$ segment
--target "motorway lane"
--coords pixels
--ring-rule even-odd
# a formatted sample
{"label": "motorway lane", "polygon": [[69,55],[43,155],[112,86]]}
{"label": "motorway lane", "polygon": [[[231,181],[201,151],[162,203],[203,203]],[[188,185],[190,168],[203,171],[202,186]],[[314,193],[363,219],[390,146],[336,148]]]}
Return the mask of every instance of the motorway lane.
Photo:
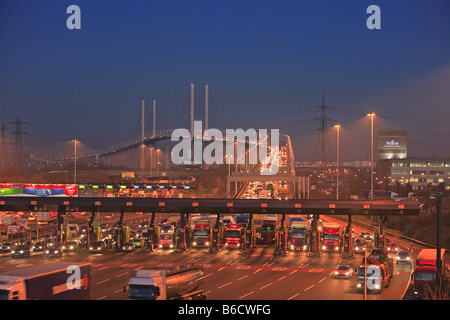
{"label": "motorway lane", "polygon": [[[285,255],[273,256],[273,248],[258,248],[251,254],[243,254],[240,250],[226,249],[219,252],[210,253],[205,248],[196,248],[188,251],[174,253],[170,250],[158,250],[151,252],[138,249],[135,253],[109,252],[103,255],[83,252],[66,254],[61,259],[52,259],[52,261],[80,261],[92,263],[91,300],[122,300],[127,298],[123,289],[138,268],[161,268],[174,267],[185,264],[195,264],[202,265],[205,273],[204,289],[208,292],[208,299],[221,300],[244,300],[248,299],[275,300],[317,300],[362,299],[362,295],[356,293],[355,287],[357,280],[355,275],[350,279],[333,279],[331,275],[339,264],[350,264],[352,268],[357,268],[363,257],[358,255],[350,259],[344,259],[337,253],[324,253],[319,257],[309,257],[305,252],[290,252]],[[394,265],[394,277],[391,287],[379,295],[368,295],[368,299],[400,299],[409,281],[411,265]],[[32,257],[25,259],[11,259],[10,254],[3,254],[0,258],[0,272],[48,263],[49,259],[42,253],[32,253]],[[148,215],[131,216],[125,216],[134,226],[143,220],[150,220]]]}
{"label": "motorway lane", "polygon": [[[50,261],[83,261],[92,263],[91,299],[116,300],[126,299],[126,295],[122,290],[138,268],[157,268],[172,267],[191,263],[203,265],[205,274],[204,288],[208,293],[208,299],[219,300],[243,300],[247,299],[276,300],[317,300],[362,299],[362,295],[355,292],[356,274],[350,279],[333,279],[331,275],[338,264],[347,262],[337,253],[324,254],[320,257],[309,257],[304,253],[290,253],[286,255],[276,256],[271,255],[272,249],[260,248],[250,255],[243,254],[237,250],[225,250],[211,254],[203,249],[191,250],[187,252],[173,253],[169,251],[161,251],[151,252],[137,251],[133,253],[110,252],[106,254],[72,253]],[[368,299],[400,299],[409,279],[410,265],[403,264],[394,266],[395,275],[391,287],[379,295],[368,295]],[[11,259],[9,255],[1,257],[1,272],[15,269],[48,263],[49,259],[41,253],[33,253],[31,257],[26,259]],[[356,267],[362,259],[359,255],[348,261],[352,267]]]}

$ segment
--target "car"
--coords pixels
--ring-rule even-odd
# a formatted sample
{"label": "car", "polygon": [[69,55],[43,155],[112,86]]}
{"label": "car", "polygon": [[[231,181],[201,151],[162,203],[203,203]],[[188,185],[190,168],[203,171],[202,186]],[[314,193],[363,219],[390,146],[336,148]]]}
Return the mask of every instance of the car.
{"label": "car", "polygon": [[105,242],[101,241],[93,241],[89,246],[89,252],[92,253],[106,253],[106,249],[107,250]]}
{"label": "car", "polygon": [[394,243],[390,244],[390,245],[387,250],[389,251],[387,252],[399,252],[399,249],[395,243]]}
{"label": "car", "polygon": [[45,247],[44,241],[39,241],[35,243],[32,248],[33,248],[33,251],[36,252],[44,251],[44,245]]}
{"label": "car", "polygon": [[11,252],[11,247],[12,249],[13,245],[11,242],[4,242],[0,247],[0,252],[3,253],[7,253]]}
{"label": "car", "polygon": [[351,278],[353,274],[353,269],[348,265],[339,265],[334,273],[334,277],[337,278]]}
{"label": "car", "polygon": [[45,252],[48,258],[57,257],[59,258],[62,257],[63,253],[63,251],[61,247],[57,246],[51,246],[53,247],[49,247]]}
{"label": "car", "polygon": [[135,248],[141,248],[142,246],[142,239],[140,238],[136,238],[132,240],[133,245],[134,243]]}
{"label": "car", "polygon": [[12,251],[11,249],[11,254],[12,258],[17,258],[17,257],[21,258],[25,258],[30,256],[30,247],[27,245],[17,245]]}
{"label": "car", "polygon": [[68,241],[61,247],[64,252],[73,252],[77,250],[79,246],[79,243],[76,241]]}
{"label": "car", "polygon": [[409,252],[405,251],[401,251],[397,253],[396,262],[398,265],[401,262],[411,263],[411,258]]}
{"label": "car", "polygon": [[122,246],[121,251],[128,252],[133,252],[135,249],[135,245],[131,242],[125,242]]}

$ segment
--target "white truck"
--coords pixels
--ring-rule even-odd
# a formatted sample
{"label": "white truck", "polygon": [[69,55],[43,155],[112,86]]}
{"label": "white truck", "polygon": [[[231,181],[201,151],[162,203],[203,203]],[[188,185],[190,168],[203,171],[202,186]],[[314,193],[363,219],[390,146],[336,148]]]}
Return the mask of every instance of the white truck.
{"label": "white truck", "polygon": [[67,262],[59,262],[34,267],[18,269],[0,274],[0,300],[74,300],[89,299],[90,291],[90,274],[91,266],[89,263]]}
{"label": "white truck", "polygon": [[203,274],[202,270],[196,267],[184,266],[167,270],[162,269],[150,270],[137,270],[135,276],[130,279],[128,289],[128,299],[133,300],[201,300],[206,299],[206,293],[201,288],[203,281]]}

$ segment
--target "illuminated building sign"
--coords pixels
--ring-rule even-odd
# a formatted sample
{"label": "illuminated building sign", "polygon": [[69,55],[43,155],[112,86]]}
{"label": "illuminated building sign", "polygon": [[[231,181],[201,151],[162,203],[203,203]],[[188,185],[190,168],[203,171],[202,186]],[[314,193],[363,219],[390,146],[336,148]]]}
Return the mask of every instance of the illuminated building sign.
{"label": "illuminated building sign", "polygon": [[385,143],[384,147],[391,148],[398,148],[400,147],[400,143],[397,141],[393,139],[391,140],[386,140]]}

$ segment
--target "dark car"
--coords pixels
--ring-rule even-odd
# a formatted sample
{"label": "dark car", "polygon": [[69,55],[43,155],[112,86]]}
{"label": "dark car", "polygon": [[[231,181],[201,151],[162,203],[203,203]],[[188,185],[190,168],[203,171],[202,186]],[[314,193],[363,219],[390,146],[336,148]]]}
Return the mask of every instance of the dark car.
{"label": "dark car", "polygon": [[16,257],[22,258],[29,257],[30,255],[30,247],[27,245],[18,245],[12,250],[11,251],[12,258],[18,258]]}
{"label": "dark car", "polygon": [[94,241],[96,242],[92,242],[89,246],[89,252],[94,253],[106,253],[106,246],[105,242],[101,241]]}
{"label": "dark car", "polygon": [[46,254],[48,258],[57,257],[59,258],[62,257],[63,253],[63,251],[61,247],[57,246],[52,246],[54,247],[51,247],[46,250]]}
{"label": "dark car", "polygon": [[399,264],[401,262],[411,263],[411,258],[409,252],[405,251],[399,251],[396,258],[396,263]]}
{"label": "dark car", "polygon": [[125,242],[122,246],[121,251],[126,252],[133,252],[135,249],[135,245],[131,242]]}
{"label": "dark car", "polygon": [[76,241],[68,241],[62,246],[62,250],[65,252],[76,252],[79,247],[79,243]]}
{"label": "dark car", "polygon": [[44,251],[44,241],[40,241],[36,242],[33,246],[33,251],[35,252]]}

